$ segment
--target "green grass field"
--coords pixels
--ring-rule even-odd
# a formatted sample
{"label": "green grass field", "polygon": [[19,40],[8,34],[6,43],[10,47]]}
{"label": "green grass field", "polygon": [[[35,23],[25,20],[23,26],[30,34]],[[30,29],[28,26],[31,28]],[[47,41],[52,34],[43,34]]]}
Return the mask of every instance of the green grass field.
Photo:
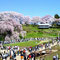
{"label": "green grass field", "polygon": [[27,31],[27,33],[25,37],[25,38],[29,38],[33,37],[31,38],[40,37],[57,37],[60,30],[60,28],[55,28],[43,29],[38,29],[38,26],[35,26],[31,25],[27,26],[23,25],[23,30]]}
{"label": "green grass field", "polygon": [[33,46],[31,47],[38,45],[38,44],[42,44],[43,42],[43,44],[48,42],[50,41],[26,41],[28,42],[24,42],[14,43],[8,44],[4,44],[4,46],[17,46],[26,47]]}

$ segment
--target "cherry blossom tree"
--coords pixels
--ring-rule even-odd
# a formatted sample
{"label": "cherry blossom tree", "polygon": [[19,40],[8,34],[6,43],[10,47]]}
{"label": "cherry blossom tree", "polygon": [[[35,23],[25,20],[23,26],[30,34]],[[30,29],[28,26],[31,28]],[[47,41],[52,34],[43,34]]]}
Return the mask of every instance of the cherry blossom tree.
{"label": "cherry blossom tree", "polygon": [[23,29],[22,30],[22,25],[14,20],[10,19],[11,20],[0,21],[0,35],[2,35],[6,38],[4,39],[7,40],[9,39],[10,40],[11,35],[13,39],[14,37],[15,39],[19,38],[19,34],[17,33],[20,33]]}
{"label": "cherry blossom tree", "polygon": [[30,24],[31,20],[31,18],[29,16],[25,16],[24,19],[25,24]]}
{"label": "cherry blossom tree", "polygon": [[42,20],[39,16],[35,16],[34,18],[33,16],[31,22],[33,23],[37,23],[42,21]]}

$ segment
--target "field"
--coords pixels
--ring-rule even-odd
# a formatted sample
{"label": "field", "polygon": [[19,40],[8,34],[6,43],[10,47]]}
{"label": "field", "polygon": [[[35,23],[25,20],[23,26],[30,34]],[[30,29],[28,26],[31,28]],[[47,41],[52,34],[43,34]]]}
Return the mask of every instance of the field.
{"label": "field", "polygon": [[38,29],[38,26],[28,25],[29,26],[23,25],[23,30],[26,31],[27,31],[27,33],[25,37],[25,38],[29,38],[33,37],[31,38],[40,37],[57,37],[60,30],[60,28],[55,28],[43,29]]}
{"label": "field", "polygon": [[[6,44],[3,46],[15,46],[26,47],[32,46],[33,47],[39,44],[40,44],[44,43],[42,44],[49,42],[49,41],[28,41],[26,42],[22,42],[16,43]],[[52,41],[50,41],[50,42],[51,42]]]}

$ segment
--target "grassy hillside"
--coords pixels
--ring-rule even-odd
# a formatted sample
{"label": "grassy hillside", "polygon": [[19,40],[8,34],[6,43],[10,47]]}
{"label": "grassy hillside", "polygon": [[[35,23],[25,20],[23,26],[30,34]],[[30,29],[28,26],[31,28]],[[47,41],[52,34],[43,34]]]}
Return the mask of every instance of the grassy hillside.
{"label": "grassy hillside", "polygon": [[25,37],[25,38],[29,38],[34,37],[32,38],[39,37],[57,37],[60,30],[60,28],[56,29],[58,28],[54,28],[44,29],[38,29],[38,26],[35,26],[31,25],[27,26],[23,25],[23,30],[27,31],[27,33]]}
{"label": "grassy hillside", "polygon": [[45,40],[47,41],[40,41],[36,40],[38,41],[34,40],[36,41],[30,41],[24,42],[14,43],[8,44],[4,44],[4,46],[15,46],[26,47],[32,46],[32,47],[43,43],[43,44],[48,42],[52,42],[50,41]]}

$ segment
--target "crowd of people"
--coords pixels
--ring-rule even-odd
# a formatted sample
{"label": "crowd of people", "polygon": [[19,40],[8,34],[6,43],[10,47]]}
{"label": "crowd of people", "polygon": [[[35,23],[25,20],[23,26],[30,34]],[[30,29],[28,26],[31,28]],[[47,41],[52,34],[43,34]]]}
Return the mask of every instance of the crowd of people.
{"label": "crowd of people", "polygon": [[[6,50],[9,50],[9,54],[10,60],[16,60],[16,56],[20,56],[21,60],[30,60],[28,59],[32,60],[31,59],[35,60],[36,55],[37,56],[40,56],[40,53],[35,54],[33,51],[35,51],[39,50],[40,46],[38,44],[36,47],[32,47],[21,49],[18,48],[18,46],[13,47],[15,48],[10,47]],[[6,59],[5,60],[8,58],[6,57],[4,57],[2,54],[2,59]],[[4,51],[4,53],[5,53],[5,52]]]}
{"label": "crowd of people", "polygon": [[[34,47],[30,47],[22,49],[21,49],[17,46],[12,47],[8,46],[10,47],[6,47],[8,53],[9,53],[10,60],[14,59],[15,60],[16,60],[16,56],[20,56],[21,60],[30,60],[28,59],[32,60],[30,59],[35,60],[36,56],[40,56],[40,53],[34,53],[37,51],[41,48],[42,48],[42,50],[44,45],[42,44],[40,45],[38,45]],[[5,60],[9,57],[4,57],[2,54],[2,59],[6,59]],[[48,45],[47,43],[46,46]],[[9,51],[10,52],[8,52],[8,51]],[[5,52],[4,51],[4,53],[5,53]],[[43,55],[43,52],[42,53]]]}
{"label": "crowd of people", "polygon": [[[3,56],[3,54],[1,54],[2,56],[2,60],[7,60],[7,59],[9,56],[10,60],[17,60],[16,57],[19,56],[20,56],[20,60],[36,60],[36,57],[46,54],[46,51],[38,52],[36,51],[40,51],[40,47],[42,50],[44,46],[46,50],[48,47],[51,51],[50,41],[49,43],[41,44],[34,47],[30,47],[21,49],[19,48],[21,47],[17,46],[12,47],[8,46],[10,47],[6,46],[7,53],[8,51],[8,56],[5,56],[7,57]],[[56,60],[57,59],[58,60],[58,54],[56,59],[56,56],[53,56],[53,60],[55,59]],[[54,42],[56,41],[52,41],[52,44],[56,43]],[[41,58],[43,57],[40,57],[40,60],[43,60],[45,60]],[[5,53],[5,52],[4,51],[4,53]],[[37,53],[36,54],[36,52],[37,52]]]}

